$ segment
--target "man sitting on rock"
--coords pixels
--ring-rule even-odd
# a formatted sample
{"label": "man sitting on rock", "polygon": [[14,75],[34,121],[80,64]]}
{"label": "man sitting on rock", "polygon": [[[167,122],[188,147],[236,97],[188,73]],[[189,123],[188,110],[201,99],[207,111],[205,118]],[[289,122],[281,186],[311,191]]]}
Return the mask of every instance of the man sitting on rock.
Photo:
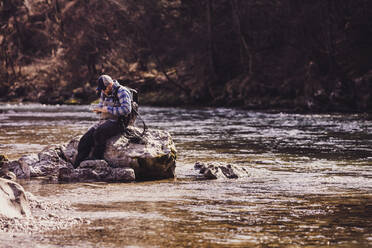
{"label": "man sitting on rock", "polygon": [[93,111],[101,115],[100,118],[100,122],[89,129],[81,138],[78,145],[78,154],[76,157],[74,164],[74,168],[77,168],[83,160],[87,159],[93,148],[92,157],[91,159],[103,159],[104,152],[106,147],[106,140],[123,132],[130,122],[132,122],[135,116],[137,106],[133,100],[133,95],[130,89],[120,85],[118,82],[107,75],[101,75],[98,80],[97,94],[101,97],[98,106]]}

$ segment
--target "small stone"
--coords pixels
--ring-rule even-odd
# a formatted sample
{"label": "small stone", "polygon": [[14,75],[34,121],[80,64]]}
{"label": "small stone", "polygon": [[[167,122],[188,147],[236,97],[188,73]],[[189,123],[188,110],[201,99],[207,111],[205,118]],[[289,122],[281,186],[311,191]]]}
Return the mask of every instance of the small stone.
{"label": "small stone", "polygon": [[200,174],[203,174],[204,178],[209,179],[215,179],[226,178],[233,179],[245,177],[249,176],[249,172],[245,167],[230,164],[218,163],[211,163],[205,164],[200,162],[196,162],[194,166],[195,170],[199,170]]}

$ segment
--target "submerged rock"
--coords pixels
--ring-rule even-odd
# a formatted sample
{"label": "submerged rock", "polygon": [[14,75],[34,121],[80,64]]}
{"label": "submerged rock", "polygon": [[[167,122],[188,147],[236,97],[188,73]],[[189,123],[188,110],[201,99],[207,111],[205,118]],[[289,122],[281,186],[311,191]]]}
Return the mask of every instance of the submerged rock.
{"label": "submerged rock", "polygon": [[19,218],[32,216],[31,215],[30,207],[24,190],[22,186],[15,182],[7,179],[0,178],[0,217],[14,218],[15,217]]}
{"label": "submerged rock", "polygon": [[[17,161],[9,162],[9,169],[15,173],[17,178],[48,177],[60,181],[67,182],[98,181],[121,182],[130,182],[136,180],[155,180],[175,177],[176,155],[176,149],[172,139],[168,132],[160,130],[147,130],[146,134],[139,140],[133,140],[123,135],[116,136],[108,140],[104,156],[104,160],[91,160],[83,161],[78,168],[74,169],[72,165],[74,163],[77,153],[77,148],[80,137],[76,137],[63,146],[48,147],[36,155],[34,154],[23,156]],[[138,133],[142,131],[137,128],[131,128],[130,132]]]}
{"label": "submerged rock", "polygon": [[194,168],[200,172],[207,179],[215,179],[226,178],[233,179],[245,177],[249,176],[249,172],[246,168],[239,166],[230,164],[216,163],[209,163],[207,164],[199,162],[195,162]]}

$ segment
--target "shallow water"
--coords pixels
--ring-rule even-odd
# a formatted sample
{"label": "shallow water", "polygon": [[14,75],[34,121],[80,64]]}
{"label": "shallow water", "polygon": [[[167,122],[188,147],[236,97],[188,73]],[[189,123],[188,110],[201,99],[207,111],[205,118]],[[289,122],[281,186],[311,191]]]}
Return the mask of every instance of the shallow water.
{"label": "shallow water", "polygon": [[[172,134],[178,151],[176,175],[178,179],[124,184],[91,183],[61,184],[49,184],[34,180],[21,182],[27,190],[42,198],[54,200],[62,199],[71,202],[74,208],[64,214],[89,219],[92,223],[65,230],[60,230],[28,236],[17,236],[18,243],[34,246],[66,246],[121,247],[125,246],[144,247],[257,247],[295,247],[299,246],[314,247],[328,246],[339,247],[372,247],[372,118],[368,115],[308,115],[254,112],[228,109],[199,109],[143,107],[139,110],[149,127],[167,130]],[[10,159],[18,159],[22,154],[36,153],[46,146],[65,143],[76,135],[84,133],[98,118],[89,111],[90,106],[47,106],[35,104],[21,105],[11,105],[1,104],[0,109],[0,153],[6,153]],[[249,168],[250,177],[235,180],[201,181],[193,167],[196,161],[232,162]],[[7,245],[8,237],[0,238],[0,245]]]}

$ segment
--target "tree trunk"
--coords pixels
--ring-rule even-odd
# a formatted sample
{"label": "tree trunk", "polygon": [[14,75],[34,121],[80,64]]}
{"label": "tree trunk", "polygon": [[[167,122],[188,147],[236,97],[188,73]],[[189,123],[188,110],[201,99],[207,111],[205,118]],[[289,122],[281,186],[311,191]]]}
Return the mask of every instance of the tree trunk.
{"label": "tree trunk", "polygon": [[[241,64],[244,71],[244,72],[248,72],[248,73],[251,77],[253,74],[254,55],[252,49],[250,49],[246,40],[243,33],[241,25],[241,21],[239,13],[239,9],[237,0],[231,0],[233,18],[235,23],[237,32],[239,37],[240,46],[240,50],[242,51],[240,55],[241,59]],[[249,66],[245,65],[245,58],[249,59],[248,60],[248,65]]]}
{"label": "tree trunk", "polygon": [[214,50],[213,45],[213,22],[212,18],[213,6],[212,0],[207,0],[206,16],[207,18],[207,43],[208,63],[208,69],[209,73],[207,82],[206,83],[209,93],[209,95],[213,97],[214,99],[213,87],[213,83],[217,80],[216,67]]}
{"label": "tree trunk", "polygon": [[210,72],[212,76],[213,79],[217,78],[216,77],[215,63],[214,58],[213,39],[213,33],[212,14],[212,0],[207,0],[207,23],[208,43],[208,59]]}
{"label": "tree trunk", "polygon": [[335,13],[332,13],[333,8],[332,7],[332,2],[331,0],[327,0],[327,14],[326,12],[327,20],[327,26],[326,24],[327,30],[327,54],[329,62],[329,70],[331,74],[335,73],[336,66],[335,68],[336,61],[335,56],[335,43],[333,25],[333,21],[331,16]]}

